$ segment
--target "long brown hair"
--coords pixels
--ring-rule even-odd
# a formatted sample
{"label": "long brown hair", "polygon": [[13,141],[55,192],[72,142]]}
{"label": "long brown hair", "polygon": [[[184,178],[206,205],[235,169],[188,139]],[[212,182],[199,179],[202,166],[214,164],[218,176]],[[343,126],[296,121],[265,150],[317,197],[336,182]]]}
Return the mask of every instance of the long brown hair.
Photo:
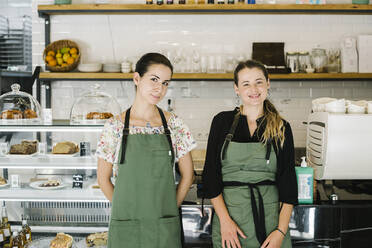
{"label": "long brown hair", "polygon": [[[257,128],[259,129],[261,124],[266,122],[266,127],[262,136],[261,141],[265,145],[269,140],[273,140],[276,144],[280,144],[280,147],[283,147],[285,136],[284,137],[285,130],[284,121],[275,107],[268,99],[264,100],[263,108],[264,116],[262,121]],[[269,79],[268,72],[265,66],[261,63],[257,61],[253,60],[249,60],[247,61],[239,63],[234,72],[234,82],[237,87],[238,85],[238,73],[245,68],[250,68],[248,69],[256,68],[262,71],[267,82]]]}

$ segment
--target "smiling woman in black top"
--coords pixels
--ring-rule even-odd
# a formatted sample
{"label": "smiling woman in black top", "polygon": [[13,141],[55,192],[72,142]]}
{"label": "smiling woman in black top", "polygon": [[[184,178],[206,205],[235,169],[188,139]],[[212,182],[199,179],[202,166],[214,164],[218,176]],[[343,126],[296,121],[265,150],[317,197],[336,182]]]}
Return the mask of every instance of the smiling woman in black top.
{"label": "smiling woman in black top", "polygon": [[206,159],[203,175],[203,186],[205,198],[210,198],[216,212],[213,222],[213,247],[271,247],[291,247],[288,226],[293,205],[297,204],[297,185],[294,167],[294,149],[293,138],[290,124],[281,118],[274,106],[266,99],[270,83],[266,69],[261,63],[254,61],[247,61],[239,64],[234,73],[234,89],[241,99],[243,104],[239,109],[219,113],[213,119],[209,135]]}

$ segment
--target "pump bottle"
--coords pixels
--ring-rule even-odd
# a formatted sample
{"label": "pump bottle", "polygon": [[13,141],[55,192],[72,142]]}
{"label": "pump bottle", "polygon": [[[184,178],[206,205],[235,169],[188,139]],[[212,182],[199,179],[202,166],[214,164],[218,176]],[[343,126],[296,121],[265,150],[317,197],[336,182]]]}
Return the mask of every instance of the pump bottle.
{"label": "pump bottle", "polygon": [[306,157],[301,157],[302,161],[301,163],[301,167],[295,167],[296,174],[297,178],[298,188],[298,200],[299,204],[312,204],[313,202],[313,184],[314,172],[313,168],[307,166],[306,160]]}

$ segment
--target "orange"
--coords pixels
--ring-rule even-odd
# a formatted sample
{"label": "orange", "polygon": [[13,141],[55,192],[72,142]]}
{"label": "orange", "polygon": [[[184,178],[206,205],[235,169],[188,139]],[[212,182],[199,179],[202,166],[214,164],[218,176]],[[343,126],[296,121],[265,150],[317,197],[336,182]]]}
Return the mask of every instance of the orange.
{"label": "orange", "polygon": [[74,58],[70,57],[69,57],[66,62],[69,66],[70,65],[74,63]]}
{"label": "orange", "polygon": [[69,65],[67,63],[63,63],[61,66],[64,67]]}
{"label": "orange", "polygon": [[49,61],[48,64],[50,66],[56,66],[57,65],[57,61],[54,59],[53,59]]}
{"label": "orange", "polygon": [[69,52],[71,53],[69,54],[77,54],[78,51],[77,50],[74,46],[73,48],[71,48]]}
{"label": "orange", "polygon": [[48,51],[47,55],[55,57],[53,56],[55,56],[55,52],[53,51]]}
{"label": "orange", "polygon": [[54,60],[54,57],[50,55],[47,55],[45,58],[46,63],[47,62],[51,62],[49,61]]}

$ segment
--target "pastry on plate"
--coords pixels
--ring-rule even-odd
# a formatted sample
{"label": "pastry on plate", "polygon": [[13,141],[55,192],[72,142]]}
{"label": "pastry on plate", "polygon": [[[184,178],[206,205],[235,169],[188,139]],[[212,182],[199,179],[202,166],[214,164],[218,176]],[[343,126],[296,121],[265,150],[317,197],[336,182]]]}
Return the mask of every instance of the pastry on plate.
{"label": "pastry on plate", "polygon": [[107,112],[90,112],[86,115],[86,119],[108,119],[114,116],[112,115],[114,114]]}
{"label": "pastry on plate", "polygon": [[49,247],[52,248],[71,248],[73,241],[72,235],[71,237],[70,235],[63,233],[57,233],[56,237],[52,240]]}
{"label": "pastry on plate", "polygon": [[19,110],[6,110],[1,113],[1,119],[22,119],[23,117],[22,112]]}
{"label": "pastry on plate", "polygon": [[59,180],[49,180],[45,182],[44,182],[38,186],[42,187],[55,187],[61,185],[61,184]]}
{"label": "pastry on plate", "polygon": [[107,245],[108,236],[108,232],[100,232],[102,233],[98,233],[90,234],[90,235],[86,237],[86,243],[88,247],[103,246]]}
{"label": "pastry on plate", "polygon": [[78,147],[75,143],[67,141],[65,142],[60,142],[55,145],[52,150],[52,153],[55,154],[72,154],[78,152],[79,148]]}
{"label": "pastry on plate", "polygon": [[36,118],[38,117],[36,112],[30,109],[26,109],[23,113],[23,117],[26,119],[31,119]]}
{"label": "pastry on plate", "polygon": [[3,177],[0,177],[0,185],[4,185],[7,184],[6,178],[5,180]]}

